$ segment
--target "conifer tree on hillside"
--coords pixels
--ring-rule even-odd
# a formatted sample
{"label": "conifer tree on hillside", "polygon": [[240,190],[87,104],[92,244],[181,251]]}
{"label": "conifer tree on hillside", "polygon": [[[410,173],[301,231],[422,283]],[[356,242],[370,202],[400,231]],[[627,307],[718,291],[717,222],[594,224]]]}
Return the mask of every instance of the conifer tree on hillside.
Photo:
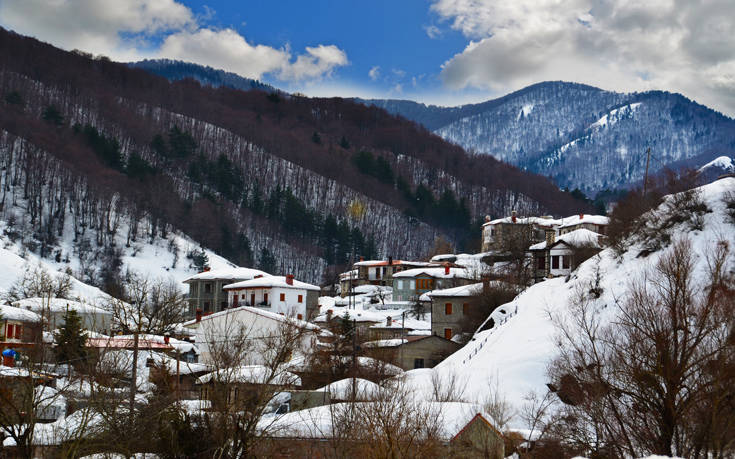
{"label": "conifer tree on hillside", "polygon": [[54,352],[58,363],[70,363],[77,365],[87,358],[86,339],[82,325],[82,318],[75,310],[68,310],[64,316],[64,323],[54,334],[56,345]]}

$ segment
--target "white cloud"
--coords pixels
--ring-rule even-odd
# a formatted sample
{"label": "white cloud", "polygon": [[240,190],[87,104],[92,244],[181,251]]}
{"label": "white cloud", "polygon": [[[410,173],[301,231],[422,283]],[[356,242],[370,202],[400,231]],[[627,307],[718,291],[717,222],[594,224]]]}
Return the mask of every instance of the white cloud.
{"label": "white cloud", "polygon": [[597,0],[515,0],[511,2],[490,0],[437,0],[431,5],[431,10],[470,40],[466,48],[443,64],[441,78],[449,89],[473,87],[503,92],[543,80],[558,80],[579,81],[611,89],[627,91],[657,88],[680,92],[732,115],[735,111],[735,33],[735,3],[729,0],[714,0],[707,2],[676,0],[653,0],[646,2],[627,0],[613,2]]}
{"label": "white cloud", "polygon": [[346,53],[334,45],[319,45],[306,48],[303,54],[293,56],[287,46],[281,49],[250,43],[233,28],[213,29],[200,24],[216,13],[206,6],[203,15],[196,17],[188,7],[174,0],[0,0],[0,24],[19,33],[30,35],[66,49],[78,48],[96,54],[104,54],[116,60],[127,61],[145,58],[165,57],[195,62],[235,72],[251,78],[260,78],[265,74],[271,74],[285,81],[298,81],[306,79],[318,79],[330,75],[335,68],[349,64]]}
{"label": "white cloud", "polygon": [[368,74],[369,78],[373,81],[375,81],[379,78],[380,74],[380,66],[374,66],[369,70]]}
{"label": "white cloud", "polygon": [[398,94],[404,93],[403,92],[403,88],[402,84],[398,83],[397,83],[391,88],[391,92]]}
{"label": "white cloud", "polygon": [[433,25],[425,25],[423,28],[429,38],[434,39],[438,38],[442,35],[442,31],[437,26]]}

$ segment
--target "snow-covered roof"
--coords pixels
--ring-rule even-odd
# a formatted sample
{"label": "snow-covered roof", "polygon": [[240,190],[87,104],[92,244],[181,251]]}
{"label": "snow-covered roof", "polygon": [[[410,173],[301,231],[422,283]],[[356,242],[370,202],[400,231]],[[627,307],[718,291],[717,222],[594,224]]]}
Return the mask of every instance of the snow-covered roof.
{"label": "snow-covered roof", "polygon": [[41,322],[41,316],[29,310],[7,305],[0,305],[0,320],[9,320],[23,322]]}
{"label": "snow-covered roof", "polygon": [[201,280],[238,280],[249,280],[255,278],[255,276],[269,276],[271,275],[263,271],[251,268],[239,267],[216,269],[202,272],[188,278],[183,281],[185,283]]}
{"label": "snow-covered roof", "polygon": [[415,261],[403,260],[393,260],[390,262],[387,260],[367,260],[357,262],[352,266],[361,267],[359,266],[368,267],[401,265],[420,266],[430,266],[434,264],[430,262]]}
{"label": "snow-covered roof", "polygon": [[[331,315],[332,319],[348,316],[350,321],[363,322],[384,322],[385,320],[386,314],[375,311],[343,308],[339,310],[333,310]],[[317,316],[312,322],[318,323],[327,322],[328,313]]]}
{"label": "snow-covered roof", "polygon": [[[195,344],[188,341],[178,340],[170,336],[168,345],[175,350],[177,350],[181,353],[187,353],[193,351],[198,355],[199,352]],[[145,334],[140,334],[138,339],[145,340],[146,343],[150,342],[152,343],[165,344],[165,337],[161,335]],[[114,338],[123,339],[128,339],[133,340],[133,335],[119,335]]]}
{"label": "snow-covered roof", "polygon": [[[134,339],[131,334],[127,336],[114,336],[106,338],[88,338],[86,342],[86,347],[113,349],[132,349],[134,346]],[[162,342],[158,342],[139,337],[138,344],[139,349],[171,350],[173,347]]]}
{"label": "snow-covered roof", "polygon": [[447,274],[445,267],[433,267],[431,268],[420,268],[412,269],[393,274],[393,278],[412,278],[424,275],[439,279],[449,279],[456,278],[469,279],[471,276],[468,270],[464,268],[449,268],[449,273]]}
{"label": "snow-covered roof", "polygon": [[350,278],[355,279],[357,279],[358,275],[358,269],[354,269],[349,271],[341,273],[339,276],[341,281],[342,280],[349,280]]}
{"label": "snow-covered roof", "polygon": [[462,286],[445,289],[434,290],[426,293],[427,297],[464,297],[475,296],[481,293],[483,289],[483,283],[481,282]]}
{"label": "snow-covered roof", "polygon": [[559,228],[566,228],[572,226],[583,224],[605,225],[609,225],[609,217],[598,215],[581,214],[568,217],[562,219]]}
{"label": "snow-covered roof", "polygon": [[514,217],[509,216],[502,218],[492,220],[483,224],[483,226],[494,225],[503,223],[514,224],[533,224],[544,227],[554,227],[561,224],[561,220],[555,219],[548,217],[516,217],[514,222]]}
{"label": "snow-covered roof", "polygon": [[[555,242],[551,245],[552,247],[562,242],[574,247],[589,246],[598,248],[602,248],[599,239],[601,235],[585,228],[581,228],[556,237]],[[547,248],[547,243],[544,241],[529,247],[529,250],[543,250]]]}
{"label": "snow-covered roof", "polygon": [[[373,408],[380,411],[384,405],[372,405],[380,402],[363,402],[353,403],[343,402],[288,413],[274,420],[270,419],[262,421],[262,429],[268,429],[269,436],[278,437],[321,438],[331,438],[338,432],[339,426],[333,424],[334,420],[345,419],[349,412],[364,413],[369,414]],[[442,441],[450,441],[466,426],[479,415],[492,426],[496,425],[489,414],[478,404],[458,402],[418,402],[411,407],[422,412],[431,413],[430,417],[437,419],[438,432],[435,432]],[[414,418],[406,417],[403,422],[413,422]]]}
{"label": "snow-covered roof", "polygon": [[354,387],[356,401],[362,401],[371,400],[375,398],[380,394],[381,388],[378,384],[362,378],[346,378],[331,383],[315,390],[329,393],[331,399],[342,400],[351,400]]}
{"label": "snow-covered roof", "polygon": [[265,277],[257,278],[226,285],[222,288],[226,290],[232,290],[252,288],[277,288],[298,289],[319,291],[320,287],[293,279],[292,284],[288,284],[286,276],[267,276]]}
{"label": "snow-covered roof", "polygon": [[[403,328],[411,330],[422,330],[431,329],[431,324],[430,320],[421,320],[411,317],[409,317],[407,312],[405,319],[400,311],[384,311],[388,313],[383,321],[372,326],[369,328],[386,329],[399,329]],[[390,325],[388,325],[387,318],[390,318]]]}
{"label": "snow-covered roof", "polygon": [[[295,326],[309,330],[318,332],[323,331],[320,327],[309,322],[291,317],[281,315],[277,313],[254,307],[246,306],[236,307],[203,316],[199,323],[229,315],[233,316],[243,312],[257,315],[280,322],[287,322]],[[180,324],[181,328],[196,327],[198,323],[195,318]]]}
{"label": "snow-covered roof", "polygon": [[206,384],[213,380],[228,383],[242,383],[261,384],[288,385],[301,386],[301,380],[298,376],[290,372],[278,369],[273,372],[269,367],[262,365],[246,365],[241,367],[227,368],[203,375],[197,379],[197,384]]}
{"label": "snow-covered roof", "polygon": [[62,298],[25,298],[27,299],[18,300],[12,303],[14,306],[36,312],[49,311],[53,313],[65,312],[68,310],[73,310],[80,314],[88,314],[112,316],[111,312],[101,308],[88,304]]}

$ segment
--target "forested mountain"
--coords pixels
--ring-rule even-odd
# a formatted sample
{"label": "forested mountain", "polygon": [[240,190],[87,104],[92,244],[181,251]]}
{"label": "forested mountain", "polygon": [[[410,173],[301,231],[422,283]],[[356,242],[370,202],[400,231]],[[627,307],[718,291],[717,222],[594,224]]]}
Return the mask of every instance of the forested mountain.
{"label": "forested mountain", "polygon": [[580,84],[559,82],[544,82],[523,89],[498,99],[476,104],[447,108],[393,100],[360,100],[365,104],[377,106],[421,123],[444,138],[471,151],[488,154],[527,170],[550,177],[561,187],[578,188],[591,195],[605,189],[622,188],[642,180],[645,172],[646,150],[651,147],[651,172],[657,172],[666,166],[677,167],[686,166],[698,168],[722,155],[731,156],[735,153],[735,120],[696,103],[681,95],[658,91],[638,93],[616,93]]}
{"label": "forested mountain", "polygon": [[253,79],[243,77],[234,73],[221,70],[210,67],[182,61],[166,59],[147,59],[145,60],[127,64],[134,68],[139,68],[174,81],[189,78],[193,79],[204,85],[216,87],[226,87],[234,89],[247,90],[256,89],[268,92],[280,92],[272,86]]}
{"label": "forested mountain", "polygon": [[67,52],[11,32],[0,31],[0,151],[2,191],[0,219],[17,218],[16,228],[27,237],[31,249],[50,257],[57,240],[72,231],[74,243],[92,242],[93,260],[101,260],[121,230],[127,231],[126,247],[143,238],[166,238],[176,229],[236,263],[259,266],[267,271],[290,272],[307,281],[320,282],[328,265],[340,270],[352,255],[422,258],[440,237],[465,245],[480,232],[473,224],[487,214],[498,216],[511,212],[564,214],[577,211],[585,205],[546,180],[502,163],[489,156],[473,156],[405,119],[343,99],[312,99],[256,90],[245,91],[204,86],[190,79],[176,82],[102,58],[93,59],[82,53]]}

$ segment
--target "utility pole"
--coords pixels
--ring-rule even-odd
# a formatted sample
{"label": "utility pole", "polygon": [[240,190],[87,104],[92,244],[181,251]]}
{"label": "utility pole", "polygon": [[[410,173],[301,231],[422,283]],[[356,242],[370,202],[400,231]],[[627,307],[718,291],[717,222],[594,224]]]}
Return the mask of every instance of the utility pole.
{"label": "utility pole", "polygon": [[357,362],[356,337],[356,319],[353,319],[352,338],[353,338],[352,349],[352,357],[353,361],[352,372],[353,376],[352,381],[352,398],[353,406],[354,408],[354,403],[356,399],[356,384]]}
{"label": "utility pole", "polygon": [[650,159],[650,154],[651,150],[648,146],[646,153],[647,153],[647,157],[645,173],[644,178],[644,185],[643,196],[645,199],[645,197],[647,193],[647,182],[648,174]]}

